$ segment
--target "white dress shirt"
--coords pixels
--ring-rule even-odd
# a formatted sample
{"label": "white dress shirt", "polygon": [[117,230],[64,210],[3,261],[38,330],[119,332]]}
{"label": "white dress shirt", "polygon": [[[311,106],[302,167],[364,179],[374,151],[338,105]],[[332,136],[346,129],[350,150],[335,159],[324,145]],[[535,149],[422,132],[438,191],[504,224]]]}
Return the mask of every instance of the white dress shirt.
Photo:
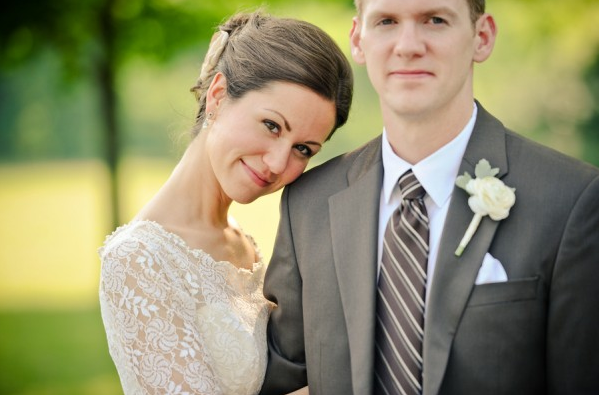
{"label": "white dress shirt", "polygon": [[382,141],[382,155],[384,171],[384,175],[380,198],[378,240],[378,265],[380,269],[384,231],[391,215],[400,204],[401,198],[397,184],[400,176],[411,168],[426,192],[424,200],[429,219],[429,251],[427,275],[427,295],[433,276],[442,232],[459,168],[476,120],[477,108],[474,103],[473,113],[469,121],[460,134],[447,144],[426,158],[414,165],[409,164],[394,153],[389,143],[386,130],[383,130]]}

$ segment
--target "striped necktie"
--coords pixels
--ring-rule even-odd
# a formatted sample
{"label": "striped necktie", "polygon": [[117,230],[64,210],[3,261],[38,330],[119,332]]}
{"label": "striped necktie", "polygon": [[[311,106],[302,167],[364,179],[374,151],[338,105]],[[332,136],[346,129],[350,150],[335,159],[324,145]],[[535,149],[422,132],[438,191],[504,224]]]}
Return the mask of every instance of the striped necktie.
{"label": "striped necktie", "polygon": [[423,199],[426,192],[410,169],[401,176],[398,182],[402,200],[400,206],[392,215],[387,225],[383,241],[382,260],[378,283],[376,315],[375,394],[422,394],[422,347],[424,328],[424,315],[427,260],[428,260],[429,222]]}

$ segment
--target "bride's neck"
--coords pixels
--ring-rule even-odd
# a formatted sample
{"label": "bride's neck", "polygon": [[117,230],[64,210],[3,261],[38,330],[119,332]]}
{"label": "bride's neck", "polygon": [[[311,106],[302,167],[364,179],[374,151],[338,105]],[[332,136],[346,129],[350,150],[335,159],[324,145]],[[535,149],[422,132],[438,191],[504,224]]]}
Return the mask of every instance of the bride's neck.
{"label": "bride's neck", "polygon": [[194,141],[188,148],[168,179],[158,192],[142,210],[139,216],[150,217],[158,222],[165,221],[183,226],[196,226],[200,225],[218,228],[225,228],[228,224],[228,213],[232,200],[222,193],[217,180],[208,161],[208,156],[204,154],[203,145],[197,145],[203,141]]}

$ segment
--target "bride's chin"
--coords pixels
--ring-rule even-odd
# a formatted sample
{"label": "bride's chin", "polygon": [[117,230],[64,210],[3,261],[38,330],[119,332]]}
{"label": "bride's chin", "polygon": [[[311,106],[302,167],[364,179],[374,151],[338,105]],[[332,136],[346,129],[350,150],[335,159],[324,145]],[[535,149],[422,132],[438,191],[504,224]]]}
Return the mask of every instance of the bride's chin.
{"label": "bride's chin", "polygon": [[251,203],[263,195],[260,195],[256,193],[251,193],[240,191],[239,193],[235,193],[235,191],[232,192],[234,193],[230,193],[226,195],[233,201],[239,204],[247,204]]}
{"label": "bride's chin", "polygon": [[233,199],[236,203],[241,204],[248,204],[254,202],[258,197],[257,195],[256,197],[252,197],[237,199]]}

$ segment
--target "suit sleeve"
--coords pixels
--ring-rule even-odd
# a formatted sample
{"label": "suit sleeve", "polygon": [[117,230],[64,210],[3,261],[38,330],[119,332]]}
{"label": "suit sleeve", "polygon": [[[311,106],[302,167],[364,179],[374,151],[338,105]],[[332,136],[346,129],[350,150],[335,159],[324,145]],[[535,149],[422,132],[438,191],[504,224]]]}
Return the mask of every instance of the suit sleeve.
{"label": "suit sleeve", "polygon": [[547,344],[548,394],[584,394],[599,393],[599,381],[596,376],[599,371],[599,176],[596,176],[582,193],[573,208],[560,245],[552,279],[549,299],[548,314]]}
{"label": "suit sleeve", "polygon": [[267,337],[269,361],[264,382],[261,393],[266,395],[287,393],[307,385],[302,307],[302,280],[295,254],[289,207],[289,191],[287,187],[282,194],[280,210],[281,216],[273,254],[265,276],[264,289],[264,296],[277,305],[271,314],[268,326]]}

